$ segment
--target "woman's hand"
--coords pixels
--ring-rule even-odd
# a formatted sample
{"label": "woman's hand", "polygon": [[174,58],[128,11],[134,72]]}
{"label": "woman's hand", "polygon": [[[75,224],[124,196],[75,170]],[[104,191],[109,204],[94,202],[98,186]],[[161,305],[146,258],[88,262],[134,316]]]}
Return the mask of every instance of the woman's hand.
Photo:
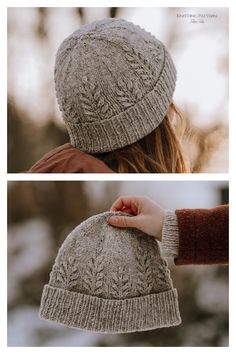
{"label": "woman's hand", "polygon": [[109,224],[116,227],[129,227],[136,228],[154,237],[161,242],[163,222],[165,215],[165,210],[153,201],[147,197],[141,196],[121,196],[114,202],[110,210],[113,211],[122,211],[133,215],[132,217],[126,216],[111,216],[108,221]]}

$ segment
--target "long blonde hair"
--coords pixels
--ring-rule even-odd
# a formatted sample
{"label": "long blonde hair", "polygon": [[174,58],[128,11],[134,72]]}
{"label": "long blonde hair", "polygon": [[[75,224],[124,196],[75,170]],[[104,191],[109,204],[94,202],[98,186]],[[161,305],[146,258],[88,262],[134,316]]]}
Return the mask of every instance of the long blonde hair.
{"label": "long blonde hair", "polygon": [[[97,154],[96,156],[105,162],[113,171],[121,173],[184,173],[189,172],[182,150],[180,140],[183,135],[184,127],[184,121],[182,115],[173,102],[171,104],[167,113],[161,124],[152,132],[140,140],[130,145],[112,152]],[[174,129],[174,118],[176,121],[176,126]]]}

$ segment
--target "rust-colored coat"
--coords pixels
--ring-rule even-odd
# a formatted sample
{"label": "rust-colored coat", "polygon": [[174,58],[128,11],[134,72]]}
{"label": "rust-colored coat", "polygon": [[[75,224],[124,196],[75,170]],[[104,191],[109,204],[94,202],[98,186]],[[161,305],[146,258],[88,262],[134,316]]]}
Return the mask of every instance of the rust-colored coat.
{"label": "rust-colored coat", "polygon": [[224,205],[211,209],[188,209],[176,210],[179,232],[179,252],[178,256],[175,260],[175,265],[200,264],[228,264],[229,225],[228,205]]}
{"label": "rust-colored coat", "polygon": [[104,162],[98,159],[93,156],[83,152],[72,146],[71,144],[67,143],[52,150],[46,154],[37,162],[29,169],[28,173],[114,173]]}

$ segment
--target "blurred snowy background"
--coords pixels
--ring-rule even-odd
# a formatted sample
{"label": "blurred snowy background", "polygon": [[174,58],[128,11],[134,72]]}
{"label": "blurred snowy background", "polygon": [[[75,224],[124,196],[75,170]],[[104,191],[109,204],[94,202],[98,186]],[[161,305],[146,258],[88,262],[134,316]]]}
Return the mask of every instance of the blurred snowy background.
{"label": "blurred snowy background", "polygon": [[184,208],[209,208],[228,201],[228,186],[227,182],[120,182],[9,182],[8,187],[8,346],[228,346],[228,266],[177,266],[170,264],[174,284],[179,293],[180,309],[183,322],[181,326],[137,333],[114,335],[91,333],[68,328],[61,325],[38,319],[38,311],[43,285],[48,282],[50,271],[55,259],[58,249],[71,230],[84,219],[109,209],[113,201],[121,194],[130,194],[147,195],[167,209]]}
{"label": "blurred snowy background", "polygon": [[178,80],[174,100],[182,109],[185,113],[187,122],[187,129],[190,135],[186,149],[192,164],[193,172],[228,172],[228,115],[227,111],[228,97],[228,8],[57,8],[50,8],[8,8],[8,172],[21,172],[26,170],[45,153],[56,146],[68,141],[68,137],[60,114],[55,99],[53,74],[56,51],[62,40],[82,25],[89,22],[107,17],[117,17],[126,19],[137,24],[156,35],[169,49],[172,55],[178,71]]}

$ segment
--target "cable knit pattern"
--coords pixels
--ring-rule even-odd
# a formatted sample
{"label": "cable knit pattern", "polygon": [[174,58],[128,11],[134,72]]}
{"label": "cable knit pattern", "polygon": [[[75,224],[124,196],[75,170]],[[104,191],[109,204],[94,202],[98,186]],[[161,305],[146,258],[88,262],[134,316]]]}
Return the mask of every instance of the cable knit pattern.
{"label": "cable knit pattern", "polygon": [[84,25],[64,40],[57,52],[55,67],[55,84],[57,100],[70,136],[71,144],[83,151],[93,153],[113,151],[136,142],[155,129],[162,121],[172,100],[176,79],[176,71],[172,60],[165,46],[150,33],[128,21],[121,19],[112,19],[109,18]]}
{"label": "cable knit pattern", "polygon": [[127,270],[126,267],[121,265],[122,266],[118,266],[117,271],[112,274],[111,280],[110,287],[109,291],[111,292],[113,298],[115,299],[119,299],[126,298],[129,296],[131,287],[132,285],[129,272],[127,274]]}
{"label": "cable knit pattern", "polygon": [[69,257],[68,259],[61,263],[59,267],[57,266],[55,267],[56,279],[57,285],[65,289],[72,290],[73,290],[77,283],[79,279],[79,275],[76,262],[74,258]]}
{"label": "cable knit pattern", "polygon": [[86,275],[84,278],[84,284],[86,288],[88,293],[92,293],[97,296],[99,296],[102,292],[103,283],[104,279],[104,267],[105,259],[103,254],[102,253],[102,244],[100,243],[96,249],[95,255],[96,256],[91,258],[88,262],[86,270]]}
{"label": "cable knit pattern", "polygon": [[121,229],[112,227],[107,221],[110,216],[118,213],[106,212],[94,216],[86,220],[74,229],[64,242],[57,255],[50,277],[49,284],[45,285],[41,301],[40,314],[42,318],[60,322],[69,326],[90,330],[113,333],[139,331],[168,326],[177,325],[181,322],[178,306],[177,293],[173,286],[167,264],[161,257],[158,244],[153,238],[135,229]]}
{"label": "cable knit pattern", "polygon": [[139,295],[145,295],[153,291],[153,279],[152,268],[150,263],[150,259],[148,258],[148,254],[147,250],[140,246],[138,246],[137,251],[136,259],[137,265],[137,282],[136,284]]}
{"label": "cable knit pattern", "polygon": [[179,242],[179,235],[177,218],[175,212],[174,212],[167,210],[166,213],[163,224],[161,250],[164,257],[173,257],[173,258],[178,256]]}

